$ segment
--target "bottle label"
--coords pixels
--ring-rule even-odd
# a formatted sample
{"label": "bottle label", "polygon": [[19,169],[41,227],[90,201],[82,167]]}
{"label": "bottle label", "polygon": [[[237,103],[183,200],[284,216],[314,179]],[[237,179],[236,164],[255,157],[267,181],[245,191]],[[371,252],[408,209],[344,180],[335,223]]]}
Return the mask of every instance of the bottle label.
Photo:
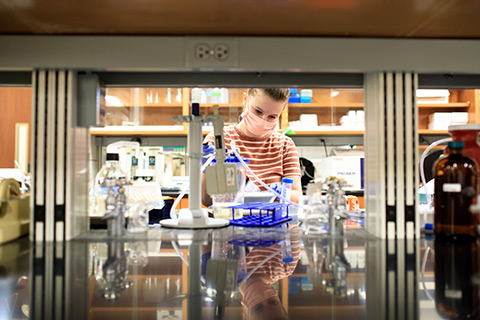
{"label": "bottle label", "polygon": [[445,297],[453,299],[461,299],[462,297],[462,292],[461,290],[447,289],[444,291]]}
{"label": "bottle label", "polygon": [[461,184],[457,183],[445,183],[442,188],[443,192],[456,193],[460,193],[461,191]]}

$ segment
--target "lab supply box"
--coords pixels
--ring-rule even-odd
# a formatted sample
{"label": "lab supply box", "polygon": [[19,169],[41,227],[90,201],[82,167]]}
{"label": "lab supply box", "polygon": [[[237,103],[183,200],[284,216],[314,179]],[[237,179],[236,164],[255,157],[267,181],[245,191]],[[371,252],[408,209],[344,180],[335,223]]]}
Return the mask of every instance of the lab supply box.
{"label": "lab supply box", "polygon": [[345,180],[344,190],[364,190],[364,156],[333,156],[320,160],[322,161],[315,166],[317,171],[323,179],[334,176]]}

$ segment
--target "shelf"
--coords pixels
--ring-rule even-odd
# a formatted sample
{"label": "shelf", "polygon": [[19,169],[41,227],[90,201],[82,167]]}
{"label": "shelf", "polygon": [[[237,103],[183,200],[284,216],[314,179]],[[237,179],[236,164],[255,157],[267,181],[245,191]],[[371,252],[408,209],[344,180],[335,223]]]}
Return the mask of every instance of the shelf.
{"label": "shelf", "polygon": [[448,131],[446,130],[435,130],[423,129],[419,129],[419,134],[436,135],[448,135]]}
{"label": "shelf", "polygon": [[[443,150],[445,147],[445,145],[440,145],[433,147],[433,150]],[[421,145],[420,144],[419,149],[424,150],[428,148],[430,146],[428,145]]]}
{"label": "shelf", "polygon": [[171,126],[173,128],[168,128],[169,126],[109,126],[102,128],[90,128],[90,134],[95,136],[96,135],[100,136],[104,135],[125,136],[133,135],[140,136],[185,136],[187,133],[183,126],[178,126],[176,131],[175,126]]}
{"label": "shelf", "polygon": [[433,108],[437,109],[446,108],[450,109],[451,108],[469,108],[470,106],[470,102],[453,102],[455,103],[437,104],[427,104],[417,103],[418,108]]}
{"label": "shelf", "polygon": [[[139,126],[135,127],[125,126],[115,126],[115,128],[110,127],[102,128],[90,128],[90,134],[96,136],[108,135],[113,136],[127,136],[131,135],[142,136],[187,136],[187,130],[174,130],[158,129],[157,126]],[[338,136],[361,135],[365,134],[363,130],[317,130],[303,131],[291,130],[296,134],[287,134],[290,136],[299,136],[322,135]],[[418,134],[425,135],[448,135],[448,131],[444,130],[436,130],[420,129]],[[211,132],[210,130],[201,132],[205,135]],[[284,131],[277,131],[281,133]]]}
{"label": "shelf", "polygon": [[110,105],[106,105],[107,108],[136,108],[134,107],[143,108],[154,108],[152,107],[159,108],[178,107],[183,107],[182,103],[161,103],[157,104],[153,103],[151,104],[141,105],[137,106],[129,105],[116,106]]}
{"label": "shelf", "polygon": [[363,135],[365,131],[361,130],[325,130],[305,131],[299,131],[295,130],[291,130],[296,134],[290,135],[289,133],[289,136],[293,136],[298,135],[296,136],[309,135]]}
{"label": "shelf", "polygon": [[290,107],[297,108],[363,108],[365,104],[361,103],[352,103],[337,105],[328,105],[320,103],[289,103],[288,105],[289,109]]}

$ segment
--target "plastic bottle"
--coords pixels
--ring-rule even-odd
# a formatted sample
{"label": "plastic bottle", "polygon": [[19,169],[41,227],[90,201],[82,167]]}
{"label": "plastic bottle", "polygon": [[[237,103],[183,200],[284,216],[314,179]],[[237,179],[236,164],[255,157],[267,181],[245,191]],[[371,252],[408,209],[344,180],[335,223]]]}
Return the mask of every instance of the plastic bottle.
{"label": "plastic bottle", "polygon": [[[287,178],[282,178],[282,197],[286,199],[286,200],[290,200],[291,193],[293,181],[293,179]],[[282,210],[282,216],[286,215],[287,209],[285,206]],[[286,205],[286,201],[282,199],[281,198],[280,203]]]}
{"label": "plastic bottle", "polygon": [[478,171],[478,165],[474,160],[463,155],[464,142],[448,142],[449,155],[436,161],[434,166],[435,186],[434,208],[435,212],[434,219],[434,234],[451,236],[466,235],[476,237],[478,220],[477,214],[470,212],[470,206],[476,202]]}
{"label": "plastic bottle", "polygon": [[191,92],[191,102],[194,103],[201,103],[202,93],[202,89],[198,88],[193,88]]}
{"label": "plastic bottle", "polygon": [[126,185],[128,182],[126,173],[121,169],[119,159],[118,153],[107,153],[107,158],[104,165],[97,174],[95,178],[94,207],[93,205],[94,214],[98,216],[103,216],[107,212],[106,207],[106,202],[109,191],[113,198],[118,192],[119,187]]}

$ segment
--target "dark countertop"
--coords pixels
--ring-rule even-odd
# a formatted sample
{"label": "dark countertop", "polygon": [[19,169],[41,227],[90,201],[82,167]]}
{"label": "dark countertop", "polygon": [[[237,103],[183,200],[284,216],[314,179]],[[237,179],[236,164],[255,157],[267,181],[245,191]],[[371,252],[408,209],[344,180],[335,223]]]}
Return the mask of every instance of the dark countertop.
{"label": "dark countertop", "polygon": [[[451,242],[436,240],[387,241],[373,238],[360,230],[348,230],[345,237],[334,238],[327,235],[305,235],[301,227],[291,225],[269,229],[249,229],[234,227],[199,231],[163,229],[151,229],[145,234],[131,234],[120,240],[110,239],[104,230],[94,230],[64,245],[54,244],[35,246],[24,238],[0,246],[0,319],[23,319],[27,313],[34,319],[242,319],[242,302],[250,306],[249,312],[264,314],[268,312],[288,313],[289,319],[441,319],[440,310],[458,313],[458,319],[472,314],[471,319],[479,319],[480,287],[478,241]],[[247,279],[239,292],[237,287],[242,280]],[[246,274],[257,266],[251,277],[246,278]],[[263,264],[259,263],[267,256],[273,257]],[[284,247],[290,242],[291,254]],[[290,255],[294,262],[287,262]]]}

